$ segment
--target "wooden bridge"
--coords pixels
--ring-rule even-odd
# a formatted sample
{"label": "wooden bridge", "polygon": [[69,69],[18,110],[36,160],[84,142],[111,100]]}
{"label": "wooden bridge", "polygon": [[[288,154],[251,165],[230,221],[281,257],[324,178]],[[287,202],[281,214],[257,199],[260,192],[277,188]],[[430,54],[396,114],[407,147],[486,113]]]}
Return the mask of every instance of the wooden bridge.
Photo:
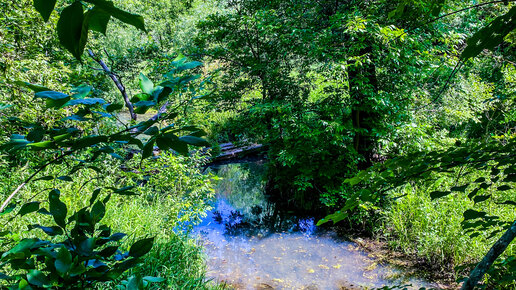
{"label": "wooden bridge", "polygon": [[219,145],[221,151],[218,155],[211,158],[211,163],[221,162],[226,161],[233,159],[238,159],[246,157],[248,155],[258,153],[265,149],[262,144],[253,144],[238,146],[232,143],[222,143]]}

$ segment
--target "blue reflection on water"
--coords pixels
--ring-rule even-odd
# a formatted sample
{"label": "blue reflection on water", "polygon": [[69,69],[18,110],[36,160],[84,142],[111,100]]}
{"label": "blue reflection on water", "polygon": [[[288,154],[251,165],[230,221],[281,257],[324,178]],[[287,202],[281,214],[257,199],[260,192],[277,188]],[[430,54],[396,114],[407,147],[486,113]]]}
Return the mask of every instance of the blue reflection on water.
{"label": "blue reflection on water", "polygon": [[238,289],[265,289],[269,288],[310,289],[361,289],[365,287],[380,287],[386,285],[396,285],[407,282],[416,286],[407,289],[417,289],[421,286],[432,286],[422,281],[404,277],[400,271],[380,264],[361,250],[353,243],[342,241],[334,232],[323,230],[316,226],[316,220],[312,217],[300,217],[281,209],[277,204],[269,202],[263,193],[264,184],[261,175],[260,165],[252,164],[243,165],[233,164],[222,166],[217,173],[223,178],[217,189],[217,198],[213,205],[213,209],[199,225],[194,227],[194,231],[204,242],[208,268],[208,275],[220,282],[224,281]]}

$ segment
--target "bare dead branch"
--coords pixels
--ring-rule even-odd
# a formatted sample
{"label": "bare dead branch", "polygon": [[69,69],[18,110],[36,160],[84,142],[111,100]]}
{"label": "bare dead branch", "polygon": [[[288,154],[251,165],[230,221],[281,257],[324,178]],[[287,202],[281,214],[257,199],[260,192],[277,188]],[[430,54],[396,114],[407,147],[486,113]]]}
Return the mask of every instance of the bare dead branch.
{"label": "bare dead branch", "polygon": [[90,57],[98,63],[102,67],[103,71],[109,75],[109,76],[113,81],[119,90],[122,95],[124,99],[125,104],[128,109],[132,120],[137,120],[137,116],[135,112],[134,111],[134,107],[129,98],[127,94],[127,92],[125,88],[119,79],[119,77],[109,69],[105,63],[99,58],[96,57],[94,53],[90,50],[88,50]]}

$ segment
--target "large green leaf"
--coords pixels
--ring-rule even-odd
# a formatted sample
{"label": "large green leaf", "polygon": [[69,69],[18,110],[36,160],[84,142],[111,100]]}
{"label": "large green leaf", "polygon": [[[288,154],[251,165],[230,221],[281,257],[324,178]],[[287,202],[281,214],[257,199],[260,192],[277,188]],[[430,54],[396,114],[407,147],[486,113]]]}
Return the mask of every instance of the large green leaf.
{"label": "large green leaf", "polygon": [[23,216],[30,213],[35,212],[40,209],[39,208],[40,203],[38,202],[31,202],[24,204],[20,209],[17,215]]}
{"label": "large green leaf", "polygon": [[38,150],[53,149],[57,148],[57,147],[54,142],[50,141],[42,141],[44,142],[30,143],[26,145],[34,150]]}
{"label": "large green leaf", "polygon": [[74,99],[67,102],[65,106],[87,105],[90,106],[97,104],[104,104],[105,102],[105,100],[100,98],[87,98],[85,99]]}
{"label": "large green leaf", "polygon": [[91,3],[100,8],[108,13],[113,17],[123,22],[133,26],[146,32],[144,20],[142,16],[130,13],[122,10],[114,6],[113,2],[104,0],[87,0],[85,1]]}
{"label": "large green leaf", "polygon": [[22,252],[24,252],[29,249],[34,245],[35,245],[38,240],[34,239],[22,239],[18,244],[2,255],[2,258],[7,256],[10,254],[14,254]]}
{"label": "large green leaf", "polygon": [[59,108],[63,106],[70,100],[70,96],[60,92],[50,91],[41,91],[34,94],[35,98],[41,98],[46,100],[46,107],[49,108]]}
{"label": "large green leaf", "polygon": [[198,146],[210,146],[210,143],[203,139],[198,137],[192,136],[183,136],[179,138],[182,141],[191,145]]}
{"label": "large green leaf", "polygon": [[87,38],[87,27],[84,29],[84,20],[83,7],[81,1],[76,1],[64,9],[61,13],[60,19],[57,24],[57,30],[60,43],[76,58],[80,60],[84,50]]}
{"label": "large green leaf", "polygon": [[40,287],[47,286],[49,283],[49,281],[44,273],[38,270],[31,270],[27,275],[27,281],[31,284]]}
{"label": "large green leaf", "polygon": [[59,199],[60,193],[58,190],[52,190],[49,194],[49,210],[53,217],[57,225],[58,225],[63,228],[65,228],[66,224],[65,220],[67,215],[67,208],[65,204]]}
{"label": "large green leaf", "polygon": [[91,210],[91,219],[92,219],[94,223],[96,223],[101,220],[104,216],[106,211],[105,208],[104,204],[100,201],[97,201],[93,206]]}
{"label": "large green leaf", "polygon": [[68,250],[63,246],[58,249],[55,262],[54,263],[56,269],[60,274],[64,274],[69,271],[72,267],[72,256]]}
{"label": "large green leaf", "polygon": [[36,224],[29,226],[29,229],[40,229],[48,235],[50,236],[54,236],[61,235],[64,233],[62,229],[59,227],[55,226],[47,227]]}
{"label": "large green leaf", "polygon": [[105,110],[109,113],[119,110],[123,108],[123,104],[118,104],[114,103],[116,104],[108,104],[103,106],[105,106]]}
{"label": "large green leaf", "polygon": [[50,16],[54,9],[56,2],[56,0],[34,0],[33,4],[34,8],[38,11],[46,23],[49,20]]}
{"label": "large green leaf", "polygon": [[52,91],[48,88],[40,85],[34,84],[33,84],[26,82],[19,81],[15,81],[14,84],[28,88],[32,90],[37,93],[37,92],[48,91]]}
{"label": "large green leaf", "polygon": [[146,238],[148,239],[143,239],[136,242],[131,246],[129,253],[130,256],[137,258],[142,256],[148,253],[151,249],[153,245],[154,239],[155,238]]}
{"label": "large green leaf", "polygon": [[139,78],[139,83],[140,87],[144,93],[149,94],[147,95],[152,95],[153,89],[154,91],[154,86],[153,82],[146,77],[143,73],[140,73]]}
{"label": "large green leaf", "polygon": [[109,13],[102,9],[96,6],[95,7],[87,11],[85,15],[85,21],[86,21],[88,25],[88,29],[99,32],[105,35],[107,30],[107,26],[111,17]]}
{"label": "large green leaf", "polygon": [[460,58],[464,60],[475,57],[485,49],[493,50],[497,46],[502,43],[506,35],[515,29],[516,29],[516,5],[507,13],[498,17],[488,25],[477,32],[467,40],[467,47],[463,51]]}
{"label": "large green leaf", "polygon": [[154,139],[152,139],[148,141],[143,148],[142,153],[142,159],[145,159],[152,156],[153,154],[154,142],[155,144]]}

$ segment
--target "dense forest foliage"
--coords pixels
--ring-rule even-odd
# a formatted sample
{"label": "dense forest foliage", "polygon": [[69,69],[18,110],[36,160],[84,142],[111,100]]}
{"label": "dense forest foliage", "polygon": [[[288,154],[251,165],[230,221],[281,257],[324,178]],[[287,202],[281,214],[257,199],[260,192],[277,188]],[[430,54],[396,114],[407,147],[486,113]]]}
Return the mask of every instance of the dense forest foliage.
{"label": "dense forest foliage", "polygon": [[361,1],[193,0],[126,1],[88,0],[81,1],[19,0],[0,2],[0,287],[27,289],[53,288],[188,289],[225,287],[207,279],[201,246],[188,234],[210,207],[217,177],[202,170],[209,158],[220,153],[219,143],[262,144],[266,148],[268,196],[290,210],[315,216],[323,228],[335,224],[347,233],[384,241],[393,251],[401,252],[430,270],[431,275],[461,288],[514,289],[516,274],[516,189],[515,151],[516,129],[516,8],[514,1],[388,0]]}

